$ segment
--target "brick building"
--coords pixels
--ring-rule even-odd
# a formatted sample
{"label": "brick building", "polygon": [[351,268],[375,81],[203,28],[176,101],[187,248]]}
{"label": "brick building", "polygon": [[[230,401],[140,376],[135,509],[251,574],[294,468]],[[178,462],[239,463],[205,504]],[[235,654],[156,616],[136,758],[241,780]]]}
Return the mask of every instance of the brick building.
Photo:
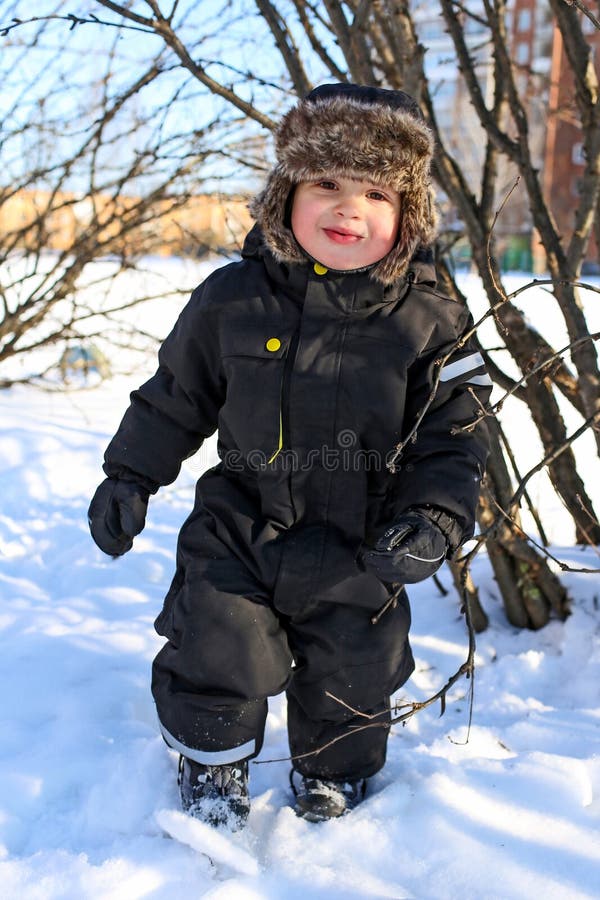
{"label": "brick building", "polygon": [[[22,190],[0,201],[0,244],[4,250],[23,247],[62,251],[71,249],[77,241],[92,240],[106,245],[106,254],[118,253],[172,255],[197,257],[212,251],[238,249],[251,223],[245,199],[212,194],[186,198],[166,198],[156,202],[140,214],[141,197],[116,197],[107,195],[81,196],[71,192],[58,193],[41,190]],[[130,227],[132,221],[139,223]]]}
{"label": "brick building", "polygon": [[[573,81],[565,55],[561,35],[553,20],[552,12],[546,0],[508,0],[507,30],[519,93],[527,108],[530,146],[534,165],[540,170],[543,192],[561,234],[568,240],[573,228],[584,164]],[[415,0],[415,15],[420,39],[426,48],[426,70],[432,87],[436,114],[449,148],[456,156],[473,190],[478,190],[486,140],[457,67],[453,45],[438,10],[420,0]],[[545,270],[545,257],[534,233],[526,192],[519,188],[511,197],[495,227],[497,251],[506,266]],[[485,23],[474,18],[465,18],[465,35],[484,95],[490,98],[493,90],[491,51]],[[499,182],[499,200],[516,181],[517,169],[502,159]],[[600,50],[600,34],[582,13],[583,27],[587,40],[595,50]],[[586,258],[589,266],[598,266],[597,234],[590,242]],[[481,8],[479,1],[467,0],[467,4],[476,14]]]}
{"label": "brick building", "polygon": [[[567,238],[574,232],[574,216],[581,190],[581,181],[586,161],[583,154],[581,130],[576,112],[574,79],[567,63],[562,37],[559,30],[555,27],[552,41],[551,80],[548,106],[549,111],[546,135],[544,161],[544,192],[561,231]],[[587,40],[593,47],[597,74],[600,74],[599,56],[600,50],[600,33],[589,19],[583,17],[583,27]],[[596,227],[592,235],[586,258],[590,268],[596,268],[599,262],[598,221],[597,216]]]}

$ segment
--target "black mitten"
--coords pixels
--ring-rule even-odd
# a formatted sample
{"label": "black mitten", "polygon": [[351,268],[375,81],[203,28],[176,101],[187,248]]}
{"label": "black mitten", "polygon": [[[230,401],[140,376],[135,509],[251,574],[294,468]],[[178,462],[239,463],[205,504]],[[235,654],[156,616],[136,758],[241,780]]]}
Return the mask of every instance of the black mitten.
{"label": "black mitten", "polygon": [[134,537],[143,530],[149,497],[149,490],[136,483],[114,478],[107,478],[99,485],[91,502],[88,513],[89,526],[93,539],[103,552],[114,557],[122,555],[132,548]]}
{"label": "black mitten", "polygon": [[417,511],[408,511],[399,518],[398,522],[388,529],[376,543],[374,548],[363,553],[362,558],[364,565],[384,583],[412,584],[423,580],[434,574],[445,560],[449,548],[447,539],[441,529],[425,515]]}

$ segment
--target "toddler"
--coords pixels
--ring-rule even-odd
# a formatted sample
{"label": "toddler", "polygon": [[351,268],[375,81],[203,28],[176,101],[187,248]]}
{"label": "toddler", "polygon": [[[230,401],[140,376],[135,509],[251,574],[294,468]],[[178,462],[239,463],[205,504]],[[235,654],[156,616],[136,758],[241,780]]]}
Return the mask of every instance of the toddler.
{"label": "toddler", "polygon": [[[217,429],[220,462],[200,477],[192,510],[179,535],[175,575],[155,627],[167,641],[154,661],[152,687],[163,739],[180,755],[179,786],[183,809],[207,822],[241,828],[249,813],[248,762],[261,751],[269,697],[286,691],[296,813],[314,822],[342,815],[362,801],[367,780],[384,765],[390,718],[390,697],[414,670],[409,642],[410,608],[403,586],[429,577],[471,534],[487,449],[486,427],[454,432],[453,427],[474,420],[492,385],[480,355],[469,341],[439,366],[472,322],[466,308],[438,292],[430,247],[437,226],[429,178],[434,139],[415,101],[403,92],[350,84],[317,87],[285,115],[276,134],[277,163],[251,209],[257,223],[246,239],[241,260],[214,271],[195,291],[159,352],[157,373],[131,395],[131,404],[105,454],[106,479],[96,491],[88,517],[97,546],[114,557],[126,553],[143,527],[149,496],[176,478],[181,464]],[[394,473],[385,465],[394,446],[409,432],[426,405],[427,410]]]}

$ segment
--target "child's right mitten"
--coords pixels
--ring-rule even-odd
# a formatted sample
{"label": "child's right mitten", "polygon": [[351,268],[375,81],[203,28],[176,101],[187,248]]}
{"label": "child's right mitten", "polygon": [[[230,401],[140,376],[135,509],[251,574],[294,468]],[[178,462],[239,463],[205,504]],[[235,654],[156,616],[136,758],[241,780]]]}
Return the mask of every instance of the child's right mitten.
{"label": "child's right mitten", "polygon": [[143,530],[149,497],[149,491],[137,483],[114,478],[107,478],[99,485],[91,502],[88,513],[88,520],[91,534],[95,542],[103,552],[114,557],[120,556],[130,550],[133,544],[133,538]]}

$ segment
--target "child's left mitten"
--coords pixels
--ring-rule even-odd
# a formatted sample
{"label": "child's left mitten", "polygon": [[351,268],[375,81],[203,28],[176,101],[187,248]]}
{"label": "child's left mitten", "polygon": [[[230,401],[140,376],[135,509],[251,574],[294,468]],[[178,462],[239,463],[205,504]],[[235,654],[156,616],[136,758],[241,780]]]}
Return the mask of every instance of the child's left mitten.
{"label": "child's left mitten", "polygon": [[386,584],[412,584],[423,580],[434,574],[445,560],[449,549],[447,539],[440,527],[425,515],[415,510],[407,512],[399,518],[397,522],[386,531],[373,548],[363,553],[362,558],[365,567]]}
{"label": "child's left mitten", "polygon": [[132,546],[134,537],[143,530],[149,497],[149,491],[137,483],[114,478],[107,478],[99,485],[91,502],[88,513],[88,520],[91,534],[95,542],[103,552],[114,557],[124,555]]}

